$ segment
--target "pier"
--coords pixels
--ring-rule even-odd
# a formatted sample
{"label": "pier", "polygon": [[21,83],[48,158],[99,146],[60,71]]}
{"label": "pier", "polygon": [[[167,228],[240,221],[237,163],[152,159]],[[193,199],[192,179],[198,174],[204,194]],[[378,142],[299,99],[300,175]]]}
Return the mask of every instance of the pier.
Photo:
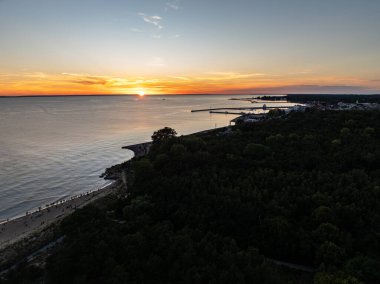
{"label": "pier", "polygon": [[152,144],[152,142],[144,142],[146,143],[142,143],[131,145],[125,146],[121,148],[126,149],[133,151],[136,158],[137,157],[141,157],[147,155],[149,151]]}
{"label": "pier", "polygon": [[240,115],[245,115],[250,114],[252,113],[242,112],[238,112],[222,111],[210,111],[210,113],[219,114],[225,114]]}
{"label": "pier", "polygon": [[290,103],[286,100],[262,100],[258,98],[231,98],[228,100],[241,101],[245,101],[253,103]]}
{"label": "pier", "polygon": [[210,113],[218,114],[235,115],[244,116],[248,116],[257,118],[261,118],[266,115],[264,114],[259,114],[248,112],[238,112],[222,111],[210,111]]}
{"label": "pier", "polygon": [[243,110],[249,111],[250,110],[259,110],[278,109],[286,109],[290,107],[291,106],[275,106],[277,107],[265,106],[265,105],[261,107],[229,107],[202,109],[191,110],[191,112],[202,112],[207,111],[211,112],[209,113],[218,111],[224,113],[226,112],[224,111],[228,111],[230,110],[234,111]]}

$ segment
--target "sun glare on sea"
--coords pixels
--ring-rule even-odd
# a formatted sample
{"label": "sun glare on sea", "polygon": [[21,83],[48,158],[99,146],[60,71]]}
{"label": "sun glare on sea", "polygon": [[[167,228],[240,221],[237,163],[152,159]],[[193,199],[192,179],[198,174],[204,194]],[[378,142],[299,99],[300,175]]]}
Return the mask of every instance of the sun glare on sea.
{"label": "sun glare on sea", "polygon": [[143,91],[141,91],[138,93],[140,97],[144,97],[145,96],[145,92]]}

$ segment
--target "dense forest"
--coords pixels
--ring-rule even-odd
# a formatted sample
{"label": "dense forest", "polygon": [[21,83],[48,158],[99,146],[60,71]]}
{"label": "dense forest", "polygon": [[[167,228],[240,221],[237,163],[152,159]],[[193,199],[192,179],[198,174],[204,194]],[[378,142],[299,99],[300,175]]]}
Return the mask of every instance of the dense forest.
{"label": "dense forest", "polygon": [[307,103],[317,101],[330,104],[336,104],[340,102],[347,103],[380,103],[380,95],[378,94],[369,95],[339,94],[289,94],[285,96],[273,96],[267,95],[258,97],[259,99],[267,101],[271,101],[286,100],[293,103]]}
{"label": "dense forest", "polygon": [[335,104],[339,102],[350,103],[357,103],[355,102],[364,103],[380,103],[380,95],[350,95],[330,94],[288,94],[286,97],[289,102],[306,103],[312,101],[319,101],[332,104]]}
{"label": "dense forest", "polygon": [[[195,135],[176,137],[172,135],[155,140],[148,156],[133,160],[128,167],[129,192],[126,198],[115,200],[104,209],[89,206],[66,219],[60,227],[66,237],[61,249],[48,259],[45,269],[27,268],[21,273],[14,273],[7,283],[37,283],[42,279],[47,283],[316,283],[380,283],[380,112],[360,111],[323,112],[312,110],[305,113],[292,113],[284,118],[234,126],[228,131],[218,131]],[[301,268],[291,269],[290,264],[297,264]]]}

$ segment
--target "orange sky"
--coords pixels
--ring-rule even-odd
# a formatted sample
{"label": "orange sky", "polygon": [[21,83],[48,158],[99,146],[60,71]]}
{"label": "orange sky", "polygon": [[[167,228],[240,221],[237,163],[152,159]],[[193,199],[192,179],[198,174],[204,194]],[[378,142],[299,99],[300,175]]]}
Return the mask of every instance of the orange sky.
{"label": "orange sky", "polygon": [[115,1],[100,1],[0,0],[0,95],[47,95],[104,94],[171,94],[212,93],[232,94],[339,93],[380,93],[380,32],[380,1],[368,0],[347,0],[313,1],[242,0],[236,1],[219,0]]}
{"label": "orange sky", "polygon": [[93,94],[138,94],[142,92],[153,95],[159,94],[240,94],[302,92],[306,93],[315,92],[319,88],[324,92],[337,92],[368,93],[369,89],[360,87],[364,85],[370,85],[369,81],[348,77],[326,77],[318,76],[306,70],[301,72],[283,75],[255,73],[213,72],[204,73],[200,75],[182,76],[169,76],[146,78],[142,77],[126,78],[97,75],[63,73],[58,75],[52,75],[41,73],[0,74],[0,95],[4,96],[43,95],[70,95]]}

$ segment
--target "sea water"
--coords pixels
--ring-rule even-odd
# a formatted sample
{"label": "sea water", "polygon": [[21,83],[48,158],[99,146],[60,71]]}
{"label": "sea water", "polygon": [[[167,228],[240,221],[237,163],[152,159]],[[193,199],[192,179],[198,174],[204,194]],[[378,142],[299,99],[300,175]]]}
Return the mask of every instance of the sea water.
{"label": "sea water", "polygon": [[207,112],[192,113],[191,110],[203,108],[251,106],[250,102],[234,101],[228,100],[228,96],[185,95],[187,96],[147,96],[143,97],[129,96],[35,97],[0,98],[0,220],[14,217],[41,206],[101,187],[106,182],[98,177],[106,168],[129,159],[134,155],[130,150],[121,150],[122,146],[148,141],[154,131],[166,126],[174,128],[181,135],[227,125],[237,115],[211,114]]}

